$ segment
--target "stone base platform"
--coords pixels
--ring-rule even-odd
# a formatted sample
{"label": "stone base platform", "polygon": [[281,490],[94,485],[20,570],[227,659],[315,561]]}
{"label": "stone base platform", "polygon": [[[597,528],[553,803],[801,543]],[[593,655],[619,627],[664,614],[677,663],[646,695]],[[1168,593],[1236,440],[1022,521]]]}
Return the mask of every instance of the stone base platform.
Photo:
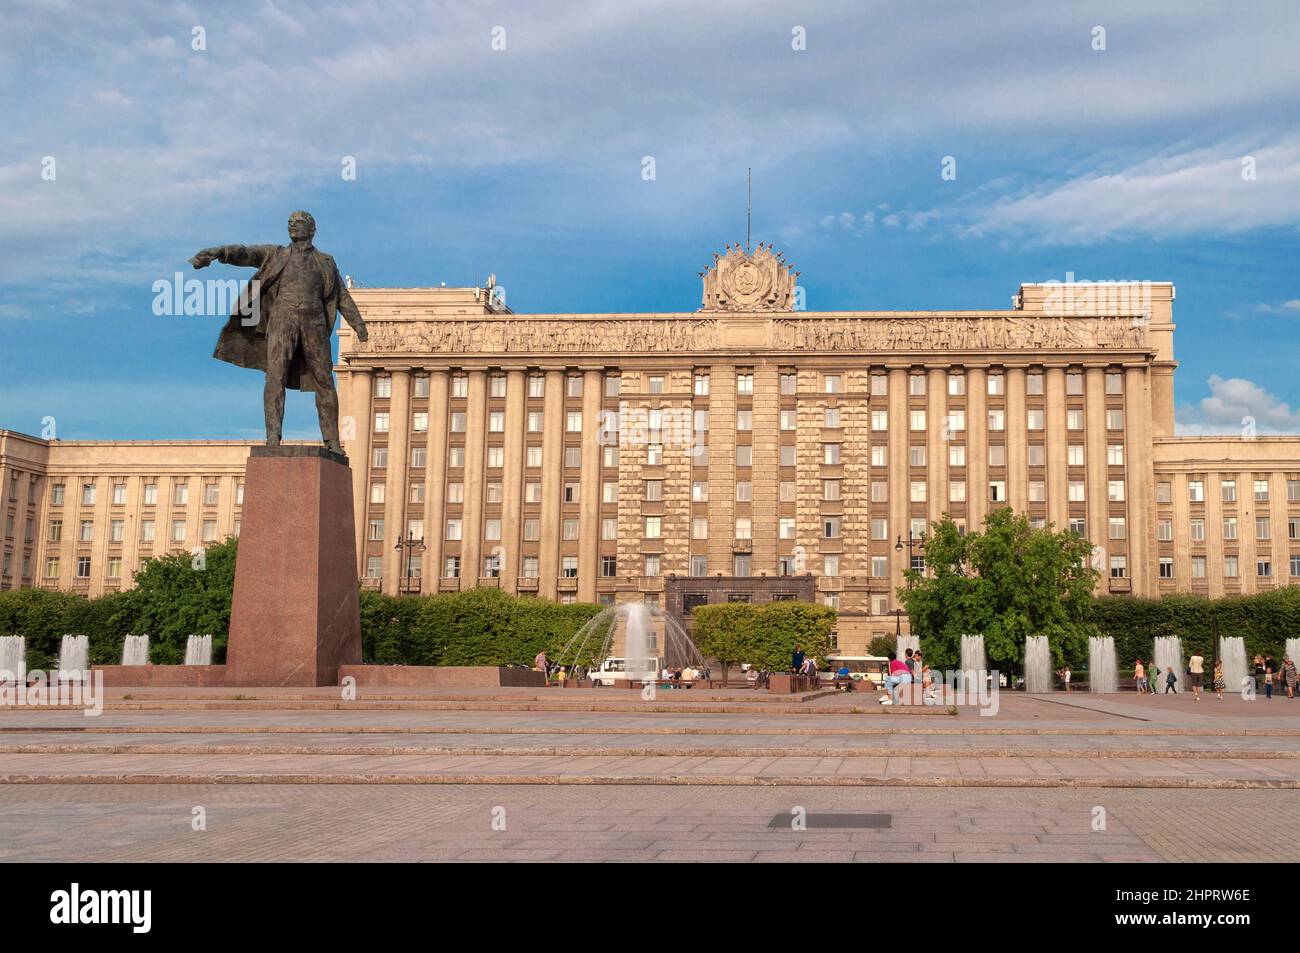
{"label": "stone base platform", "polygon": [[397,665],[342,665],[340,669],[340,678],[354,677],[358,687],[384,688],[422,688],[513,687],[546,687],[545,675],[539,671],[515,668],[486,666],[419,666]]}
{"label": "stone base platform", "polygon": [[105,688],[117,688],[186,687],[207,688],[224,687],[226,683],[226,665],[158,665],[148,664],[127,666],[119,665],[93,666],[93,672],[103,672]]}

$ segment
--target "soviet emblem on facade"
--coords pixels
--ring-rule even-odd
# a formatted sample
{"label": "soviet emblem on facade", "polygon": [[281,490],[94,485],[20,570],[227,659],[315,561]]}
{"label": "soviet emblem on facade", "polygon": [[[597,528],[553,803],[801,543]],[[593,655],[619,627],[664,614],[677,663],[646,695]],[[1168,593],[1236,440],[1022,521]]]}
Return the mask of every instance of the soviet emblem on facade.
{"label": "soviet emblem on facade", "polygon": [[726,255],[715,255],[711,267],[700,274],[704,281],[702,310],[794,310],[797,272],[793,271],[781,253],[773,253],[771,244],[760,244],[750,253],[738,244],[734,246],[728,243]]}

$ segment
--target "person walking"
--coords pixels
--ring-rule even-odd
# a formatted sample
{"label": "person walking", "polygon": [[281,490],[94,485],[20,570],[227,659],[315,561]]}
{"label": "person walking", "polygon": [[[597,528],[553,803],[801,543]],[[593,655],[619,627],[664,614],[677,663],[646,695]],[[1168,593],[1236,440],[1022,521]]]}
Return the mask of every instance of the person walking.
{"label": "person walking", "polygon": [[1223,699],[1226,686],[1226,682],[1223,671],[1223,664],[1221,659],[1216,659],[1214,663],[1213,678],[1213,689],[1219,700]]}
{"label": "person walking", "polygon": [[1178,679],[1175,670],[1171,667],[1166,672],[1166,685],[1165,694],[1173,693],[1177,695],[1176,683]]}
{"label": "person walking", "polygon": [[1148,677],[1149,693],[1152,697],[1158,696],[1159,692],[1160,677],[1161,671],[1153,662],[1151,672]]}
{"label": "person walking", "polygon": [[1064,689],[1066,693],[1071,693],[1071,679],[1072,673],[1070,668],[1067,664],[1063,669],[1061,674],[1064,685]]}
{"label": "person walking", "polygon": [[1267,700],[1271,700],[1273,692],[1274,674],[1270,661],[1265,661],[1261,669],[1265,696]]}
{"label": "person walking", "polygon": [[1263,690],[1264,659],[1262,655],[1258,653],[1253,658],[1252,674],[1256,683],[1256,691],[1259,692]]}
{"label": "person walking", "polygon": [[1195,700],[1199,702],[1201,698],[1201,690],[1203,686],[1203,667],[1204,659],[1199,653],[1195,653],[1190,657],[1188,670]]}
{"label": "person walking", "polygon": [[1144,694],[1146,690],[1146,675],[1143,660],[1139,658],[1135,660],[1134,675],[1134,681],[1136,690],[1139,695]]}
{"label": "person walking", "polygon": [[1283,661],[1281,673],[1286,689],[1288,698],[1294,698],[1298,675],[1296,666],[1293,659],[1289,656],[1285,656]]}

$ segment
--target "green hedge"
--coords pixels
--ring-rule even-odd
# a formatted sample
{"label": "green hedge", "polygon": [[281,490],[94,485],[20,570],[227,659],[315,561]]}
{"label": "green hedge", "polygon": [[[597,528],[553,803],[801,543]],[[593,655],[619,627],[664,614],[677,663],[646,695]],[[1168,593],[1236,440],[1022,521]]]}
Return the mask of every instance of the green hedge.
{"label": "green hedge", "polygon": [[733,663],[746,662],[773,671],[787,671],[796,643],[801,646],[805,654],[817,657],[823,669],[825,656],[829,653],[836,619],[835,611],[823,605],[797,601],[778,601],[767,603],[724,603],[697,607],[693,613],[693,638],[702,655],[720,662],[725,672]]}
{"label": "green hedge", "polygon": [[1270,654],[1280,659],[1285,652],[1285,639],[1300,637],[1300,587],[1291,586],[1263,593],[1214,599],[1181,594],[1152,599],[1119,596],[1102,598],[1095,601],[1092,619],[1102,634],[1114,636],[1119,665],[1131,666],[1135,658],[1151,659],[1155,636],[1177,636],[1181,638],[1185,657],[1197,652],[1210,660],[1217,654],[1217,637],[1244,637],[1248,659],[1257,654]]}
{"label": "green hedge", "polygon": [[[228,634],[237,540],[232,539],[207,548],[199,565],[189,553],[151,559],[135,576],[136,588],[92,599],[66,592],[30,588],[0,592],[0,634],[26,636],[28,668],[48,670],[56,665],[63,634],[88,634],[91,664],[119,664],[126,634],[149,634],[151,661],[158,664],[181,664],[189,634],[213,634],[213,662],[224,662]],[[543,647],[553,659],[583,623],[602,610],[594,604],[560,604],[532,597],[512,597],[497,589],[483,588],[453,594],[400,598],[362,591],[360,599],[364,661],[383,664],[442,665],[482,665],[529,664]],[[585,654],[589,656],[601,647],[602,639],[595,638]]]}

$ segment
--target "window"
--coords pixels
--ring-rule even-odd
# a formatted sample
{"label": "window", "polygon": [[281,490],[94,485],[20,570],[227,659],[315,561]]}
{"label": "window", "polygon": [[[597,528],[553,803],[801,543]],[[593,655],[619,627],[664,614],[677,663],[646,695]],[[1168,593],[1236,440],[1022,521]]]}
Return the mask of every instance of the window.
{"label": "window", "polygon": [[91,574],[91,561],[89,556],[79,556],[77,559],[76,578],[81,579],[89,579]]}
{"label": "window", "polygon": [[527,412],[527,428],[528,432],[538,433],[542,432],[544,416],[543,411],[537,410]]}
{"label": "window", "polygon": [[1028,465],[1032,467],[1040,467],[1045,466],[1045,446],[1041,444],[1030,444],[1027,448],[1028,453],[1027,458]]}
{"label": "window", "polygon": [[523,525],[523,539],[528,542],[534,542],[539,540],[540,536],[540,524],[538,519],[525,519]]}
{"label": "window", "polygon": [[1044,392],[1044,380],[1042,372],[1031,372],[1026,375],[1026,394],[1033,396],[1041,396]]}
{"label": "window", "polygon": [[872,556],[871,563],[871,573],[874,578],[886,578],[889,573],[889,560],[887,556]]}
{"label": "window", "polygon": [[1126,538],[1126,521],[1125,517],[1117,517],[1113,516],[1109,518],[1109,538],[1113,540],[1120,540]]}
{"label": "window", "polygon": [[602,465],[607,468],[617,468],[619,464],[619,449],[617,445],[609,444],[602,447]]}
{"label": "window", "polygon": [[784,467],[792,467],[796,465],[796,448],[792,445],[783,445],[779,447],[779,466]]}
{"label": "window", "polygon": [[464,503],[464,484],[458,481],[447,484],[447,502],[453,504]]}
{"label": "window", "polygon": [[753,428],[753,419],[752,410],[738,410],[735,417],[736,423],[736,429],[739,431],[751,431]]}
{"label": "window", "polygon": [[870,384],[870,393],[874,396],[883,396],[887,394],[888,390],[888,378],[886,373],[871,373]]}
{"label": "window", "polygon": [[909,447],[909,463],[911,467],[917,467],[922,468],[926,466],[926,447],[923,443],[919,445],[913,445]]}
{"label": "window", "polygon": [[[562,538],[567,541],[572,541],[578,539],[579,533],[579,520],[572,518],[565,518],[562,523]],[[498,539],[499,537],[499,529],[498,531]]]}
{"label": "window", "polygon": [[1204,486],[1202,481],[1198,480],[1194,480],[1188,482],[1188,498],[1190,502],[1204,502]]}
{"label": "window", "polygon": [[[112,501],[113,505],[123,505],[126,503],[127,487],[126,483],[114,483],[112,490]],[[216,502],[214,498],[211,503]]]}
{"label": "window", "polygon": [[823,556],[823,575],[830,577],[838,577],[840,574],[840,558],[838,554],[827,554]]}
{"label": "window", "polygon": [[376,412],[374,418],[374,432],[379,433],[387,433],[389,429],[390,414],[385,410],[384,412]]}
{"label": "window", "polygon": [[829,394],[839,394],[842,390],[842,379],[840,374],[827,374],[823,376],[824,393]]}
{"label": "window", "polygon": [[1110,558],[1110,578],[1125,578],[1127,575],[1127,560],[1125,555],[1112,555]]}
{"label": "window", "polygon": [[1156,503],[1167,503],[1171,502],[1171,482],[1163,481],[1156,484]]}
{"label": "window", "polygon": [[54,506],[63,504],[65,496],[65,486],[62,484],[53,484],[51,490],[51,502]]}
{"label": "window", "polygon": [[[752,560],[750,554],[736,554],[733,559],[733,574],[738,577],[747,577],[751,575]],[[749,601],[746,597],[743,601]]]}
{"label": "window", "polygon": [[526,466],[529,468],[541,468],[543,460],[543,448],[539,445],[531,445],[526,448]]}
{"label": "window", "polygon": [[1237,555],[1224,555],[1224,569],[1223,574],[1225,578],[1237,578],[1239,574],[1238,559]]}
{"label": "window", "polygon": [[796,520],[792,517],[783,517],[778,520],[778,535],[781,540],[791,540],[795,538],[796,532]]}
{"label": "window", "polygon": [[1005,394],[1005,380],[1003,375],[999,373],[990,373],[987,378],[987,393],[991,396],[1001,396]]}
{"label": "window", "polygon": [[949,463],[950,467],[964,467],[966,464],[966,446],[959,444],[954,444],[949,447]]}
{"label": "window", "polygon": [[916,503],[921,503],[926,502],[927,484],[925,481],[912,481],[910,484],[910,501]]}
{"label": "window", "polygon": [[791,503],[795,502],[796,496],[796,485],[794,481],[780,481],[778,487],[779,501],[783,503]]}
{"label": "window", "polygon": [[988,430],[995,432],[1000,432],[1005,430],[1005,411],[998,409],[988,411]]}
{"label": "window", "polygon": [[466,398],[468,395],[468,377],[464,375],[453,375],[451,382],[451,397],[456,398]]}
{"label": "window", "polygon": [[451,468],[463,468],[465,465],[466,451],[464,446],[454,446],[449,448],[448,457],[448,466]]}
{"label": "window", "polygon": [[566,378],[566,395],[571,398],[577,398],[582,396],[583,392],[583,377],[576,375],[571,375]]}
{"label": "window", "polygon": [[1118,372],[1107,372],[1105,380],[1105,393],[1108,395],[1121,395],[1123,391],[1122,375]]}
{"label": "window", "polygon": [[888,541],[888,524],[886,519],[871,519],[871,539],[874,541]]}
{"label": "window", "polygon": [[186,526],[184,520],[173,520],[172,524],[171,541],[177,543],[183,543],[186,538]]}
{"label": "window", "polygon": [[424,489],[424,484],[419,482],[410,484],[410,502],[414,504],[425,502]]}
{"label": "window", "polygon": [[541,375],[530,375],[528,382],[528,397],[535,399],[544,397],[545,391],[545,378]]}
{"label": "window", "polygon": [[752,395],[753,391],[753,373],[738,373],[736,378],[737,384],[737,394],[744,395]]}
{"label": "window", "polygon": [[447,556],[444,562],[444,578],[459,578],[460,574],[460,556]]}
{"label": "window", "polygon": [[881,468],[886,467],[888,463],[887,447],[880,445],[875,445],[870,448],[871,456],[871,466]]}
{"label": "window", "polygon": [[372,468],[386,468],[387,462],[387,447],[377,447],[373,449],[372,458]]}
{"label": "window", "polygon": [[965,384],[965,375],[958,373],[949,373],[948,378],[948,394],[951,396],[960,396],[964,395],[966,391]]}
{"label": "window", "polygon": [[966,499],[966,485],[964,481],[950,481],[950,492],[949,494],[950,502],[964,502]]}
{"label": "window", "polygon": [[695,481],[692,485],[692,502],[707,502],[709,498],[709,486],[707,482],[701,481]]}
{"label": "window", "polygon": [[51,520],[49,524],[48,542],[61,542],[62,538],[62,530],[63,524],[62,520]]}
{"label": "window", "polygon": [[181,482],[174,485],[173,502],[176,505],[188,505],[188,483]]}
{"label": "window", "polygon": [[647,516],[644,520],[644,537],[648,539],[657,539],[662,537],[662,517],[658,516]]}
{"label": "window", "polygon": [[217,535],[217,525],[215,520],[209,519],[203,521],[201,533],[201,541],[205,543],[215,542]]}
{"label": "window", "polygon": [[1257,561],[1257,576],[1266,578],[1272,576],[1271,565],[1271,559],[1266,558],[1262,558]]}
{"label": "window", "polygon": [[462,433],[466,432],[467,422],[467,413],[458,411],[450,414],[450,431],[454,433]]}
{"label": "window", "polygon": [[1084,377],[1082,373],[1076,372],[1068,372],[1066,378],[1066,392],[1068,396],[1080,396],[1084,394]]}
{"label": "window", "polygon": [[1225,517],[1223,520],[1223,539],[1228,540],[1236,540],[1238,536],[1237,521],[1236,517]]}
{"label": "window", "polygon": [[988,449],[990,467],[1000,467],[1005,466],[1005,446],[1001,444],[991,444]]}
{"label": "window", "polygon": [[657,375],[653,375],[648,378],[648,393],[655,395],[661,394],[663,391],[664,377]]}
{"label": "window", "polygon": [[827,443],[823,445],[823,463],[829,465],[838,465],[841,461],[841,445],[838,443]]}
{"label": "window", "polygon": [[1206,577],[1206,556],[1192,556],[1190,563],[1190,577],[1197,579],[1202,579]]}
{"label": "window", "polygon": [[1164,579],[1174,579],[1174,567],[1172,557],[1160,557],[1159,562],[1159,578]]}
{"label": "window", "polygon": [[1027,429],[1031,431],[1040,431],[1044,429],[1045,414],[1044,410],[1034,409],[1027,410]]}
{"label": "window", "polygon": [[580,484],[575,482],[566,482],[563,487],[563,502],[572,504],[580,502]]}
{"label": "window", "polygon": [[428,398],[430,393],[430,381],[428,375],[415,375],[413,382],[413,397],[421,399]]}
{"label": "window", "polygon": [[914,410],[909,412],[910,429],[915,432],[920,431],[925,431],[926,427],[926,410]]}
{"label": "window", "polygon": [[1190,521],[1190,539],[1194,542],[1203,542],[1205,539],[1205,520],[1202,518],[1192,518]]}
{"label": "window", "polygon": [[446,526],[445,539],[449,541],[460,541],[463,537],[463,532],[462,521],[459,519],[447,519]]}
{"label": "window", "polygon": [[1271,539],[1271,521],[1270,517],[1256,517],[1256,539],[1261,541]]}
{"label": "window", "polygon": [[539,575],[539,557],[535,556],[525,556],[523,559],[523,565],[521,574],[523,578],[537,579]]}
{"label": "window", "polygon": [[116,519],[111,521],[110,526],[110,541],[115,542],[120,542],[124,541],[124,537],[125,521],[121,519]]}
{"label": "window", "polygon": [[1046,501],[1046,485],[1044,481],[1030,481],[1028,485],[1028,502],[1042,503]]}
{"label": "window", "polygon": [[663,448],[661,444],[649,444],[647,448],[647,465],[661,465],[663,462]]}
{"label": "window", "polygon": [[[487,468],[502,468],[504,465],[504,447],[500,446],[491,446],[487,448]],[[412,465],[422,465],[416,463]]]}
{"label": "window", "polygon": [[740,445],[736,447],[736,467],[752,467],[752,445]]}
{"label": "window", "polygon": [[[489,432],[498,433],[503,433],[505,429],[505,415],[504,411],[491,411],[489,414],[489,424],[488,428]],[[416,414],[417,420],[422,415]],[[417,425],[416,430],[422,429]],[[427,420],[426,427],[423,429],[427,429]]]}
{"label": "window", "polygon": [[95,504],[96,486],[94,483],[88,483],[83,485],[82,490],[82,505],[89,506]]}
{"label": "window", "polygon": [[1109,466],[1124,466],[1124,448],[1122,444],[1109,444],[1107,448],[1107,461]]}
{"label": "window", "polygon": [[151,520],[145,520],[141,522],[141,542],[153,542],[155,539],[155,521]]}
{"label": "window", "polygon": [[708,521],[707,517],[692,517],[692,539],[703,540],[708,538]]}
{"label": "window", "polygon": [[1225,480],[1221,482],[1221,497],[1223,502],[1236,502],[1236,484],[1235,480]]}
{"label": "window", "polygon": [[1085,415],[1083,410],[1077,409],[1067,409],[1067,429],[1071,431],[1083,431],[1085,424]]}
{"label": "window", "polygon": [[1068,447],[1067,465],[1073,467],[1080,467],[1085,465],[1084,446],[1077,444],[1071,444]]}
{"label": "window", "polygon": [[735,498],[737,502],[752,502],[752,483],[748,481],[738,481],[735,485]]}
{"label": "window", "polygon": [[94,540],[93,527],[93,520],[82,520],[80,523],[79,540],[82,542],[90,542]]}
{"label": "window", "polygon": [[706,373],[697,373],[694,377],[694,394],[697,396],[708,396],[710,392],[710,375]]}
{"label": "window", "polygon": [[1162,519],[1157,521],[1157,540],[1163,542],[1171,542],[1173,538],[1172,520],[1166,519]]}
{"label": "window", "polygon": [[566,431],[572,433],[582,433],[582,411],[568,411],[566,414]]}
{"label": "window", "polygon": [[990,502],[1006,502],[1006,486],[1005,481],[991,481],[989,484],[989,498]]}
{"label": "window", "polygon": [[1106,426],[1108,430],[1123,430],[1124,424],[1124,414],[1123,410],[1117,409],[1109,409],[1106,413]]}
{"label": "window", "polygon": [[745,517],[735,519],[735,539],[740,540],[748,540],[752,539],[752,519]]}
{"label": "window", "polygon": [[696,577],[703,577],[708,575],[708,564],[707,557],[702,555],[692,555],[690,563],[690,575]]}
{"label": "window", "polygon": [[946,422],[950,434],[965,431],[966,427],[966,421],[965,410],[953,410],[948,413]]}
{"label": "window", "polygon": [[797,394],[797,375],[794,373],[781,373],[779,380],[780,395],[791,396]]}
{"label": "window", "polygon": [[888,412],[884,410],[873,410],[871,414],[871,430],[878,432],[884,432],[888,430]]}
{"label": "window", "polygon": [[661,557],[658,555],[646,555],[644,558],[644,567],[643,574],[647,577],[658,577],[661,573]]}
{"label": "window", "polygon": [[824,421],[824,427],[832,429],[837,429],[841,427],[841,423],[840,408],[837,407],[825,408]]}
{"label": "window", "polygon": [[386,399],[391,397],[391,377],[384,375],[376,378],[376,384],[375,397]]}
{"label": "window", "polygon": [[603,555],[601,558],[601,564],[600,575],[604,578],[612,578],[617,576],[617,557],[612,555]]}
{"label": "window", "polygon": [[1111,502],[1123,502],[1125,498],[1125,484],[1123,480],[1117,481],[1108,481],[1108,500]]}
{"label": "window", "polygon": [[841,517],[837,516],[828,516],[823,518],[823,537],[829,539],[839,538],[841,534]]}
{"label": "window", "polygon": [[601,539],[607,541],[618,539],[617,526],[617,518],[602,518],[601,533]]}
{"label": "window", "polygon": [[779,429],[783,431],[793,431],[797,429],[797,412],[793,410],[781,410],[779,416]]}
{"label": "window", "polygon": [[1254,480],[1254,498],[1256,502],[1267,502],[1269,499],[1269,484],[1267,480]]}
{"label": "window", "polygon": [[838,479],[826,479],[822,481],[823,489],[823,500],[828,501],[837,501],[841,499],[841,481]]}

